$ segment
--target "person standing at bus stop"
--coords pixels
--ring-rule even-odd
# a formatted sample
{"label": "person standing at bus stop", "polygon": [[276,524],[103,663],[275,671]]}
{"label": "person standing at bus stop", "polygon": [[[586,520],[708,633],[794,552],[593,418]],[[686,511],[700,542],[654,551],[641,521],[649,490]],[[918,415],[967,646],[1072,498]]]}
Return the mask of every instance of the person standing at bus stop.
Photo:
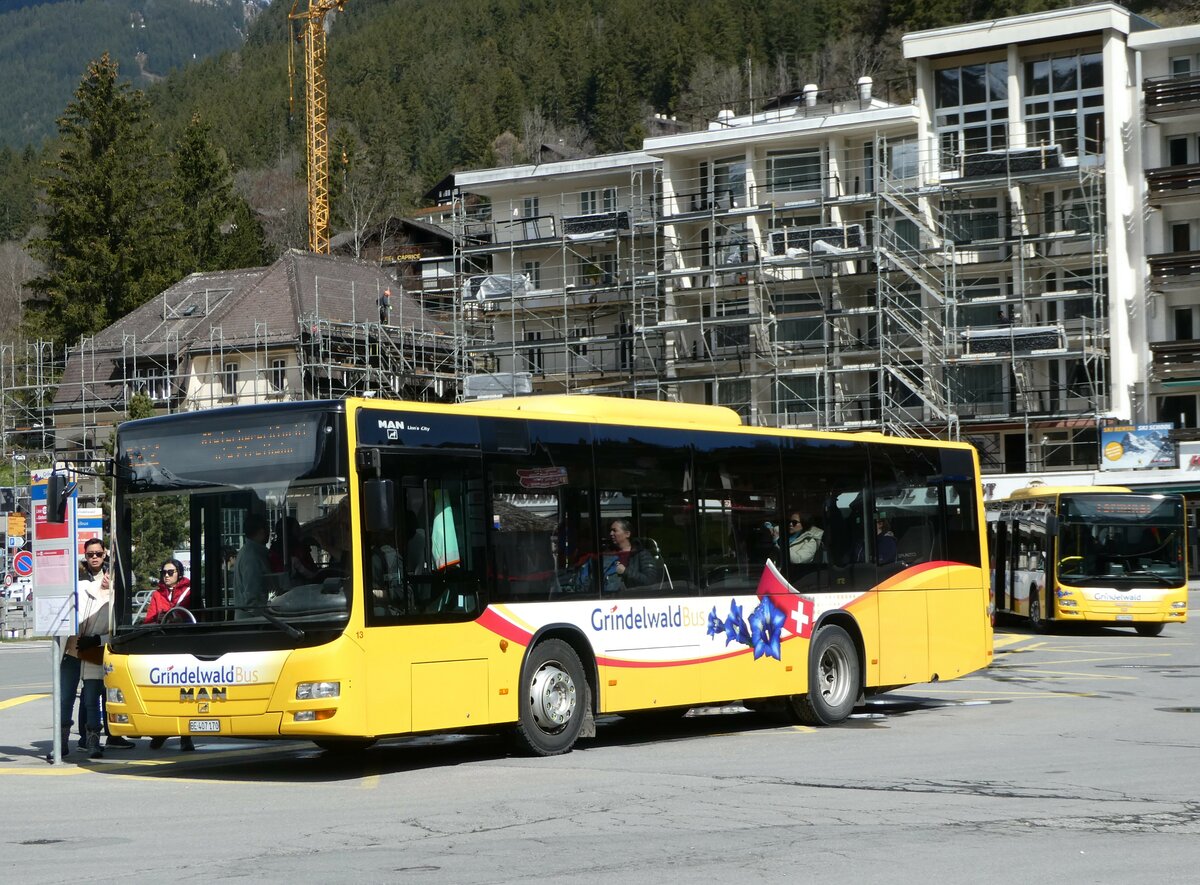
{"label": "person standing at bus stop", "polygon": [[60,692],[61,732],[63,751],[67,753],[72,720],[71,715],[81,678],[83,685],[81,711],[85,749],[93,759],[103,756],[100,738],[102,728],[103,650],[110,616],[112,595],[111,578],[105,567],[107,552],[101,538],[91,538],[85,544],[84,559],[77,582],[77,613],[78,633],[68,637],[60,665]]}

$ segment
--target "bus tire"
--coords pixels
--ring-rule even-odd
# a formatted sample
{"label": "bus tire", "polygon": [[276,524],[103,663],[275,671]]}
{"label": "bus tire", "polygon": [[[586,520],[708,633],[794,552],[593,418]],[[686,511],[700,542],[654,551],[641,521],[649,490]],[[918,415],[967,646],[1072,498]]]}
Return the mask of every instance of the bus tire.
{"label": "bus tire", "polygon": [[589,694],[582,665],[574,649],[564,641],[552,638],[543,641],[530,650],[522,667],[519,697],[519,719],[514,731],[515,742],[519,751],[538,756],[550,756],[569,752],[578,738],[584,720]]}
{"label": "bus tire", "polygon": [[331,754],[344,755],[351,755],[365,751],[376,743],[376,738],[323,738],[314,739],[313,743],[319,748]]}
{"label": "bus tire", "polygon": [[789,708],[801,723],[809,725],[834,725],[846,719],[853,710],[861,689],[861,669],[856,647],[848,633],[838,625],[830,624],[819,629],[811,642],[809,654],[808,694],[789,698]]}
{"label": "bus tire", "polygon": [[1048,627],[1047,621],[1043,618],[1042,613],[1041,601],[1036,587],[1031,585],[1029,593],[1029,611],[1028,618],[1031,630],[1036,633],[1043,633],[1047,631]]}
{"label": "bus tire", "polygon": [[1154,637],[1160,635],[1163,631],[1165,624],[1161,623],[1145,622],[1147,623],[1136,623],[1134,626],[1138,635],[1146,637]]}

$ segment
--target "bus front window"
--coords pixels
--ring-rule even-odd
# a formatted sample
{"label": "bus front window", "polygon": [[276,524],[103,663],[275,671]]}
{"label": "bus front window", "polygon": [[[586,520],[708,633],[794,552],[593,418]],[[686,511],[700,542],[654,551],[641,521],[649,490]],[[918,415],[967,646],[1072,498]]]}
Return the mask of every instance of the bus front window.
{"label": "bus front window", "polygon": [[1062,516],[1058,537],[1058,576],[1064,583],[1084,586],[1110,583],[1121,584],[1144,582],[1164,586],[1179,586],[1184,580],[1184,539],[1179,529],[1182,519],[1180,505],[1172,500],[1154,501],[1096,497],[1091,500],[1063,499],[1059,509]]}

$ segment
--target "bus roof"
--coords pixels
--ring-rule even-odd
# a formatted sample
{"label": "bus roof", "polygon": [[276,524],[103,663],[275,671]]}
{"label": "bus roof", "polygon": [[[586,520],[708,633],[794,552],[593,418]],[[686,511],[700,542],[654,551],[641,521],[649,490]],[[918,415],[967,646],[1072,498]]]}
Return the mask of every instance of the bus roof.
{"label": "bus roof", "polygon": [[1117,494],[1132,493],[1130,488],[1118,486],[1030,486],[1012,491],[1007,499],[1012,501],[1056,497],[1063,494],[1076,495],[1093,493],[1098,494]]}
{"label": "bus roof", "polygon": [[568,418],[615,423],[677,424],[716,427],[742,427],[742,419],[735,410],[720,406],[592,395],[571,395],[552,394],[469,401],[457,404],[453,408],[479,415],[501,415],[558,419]]}

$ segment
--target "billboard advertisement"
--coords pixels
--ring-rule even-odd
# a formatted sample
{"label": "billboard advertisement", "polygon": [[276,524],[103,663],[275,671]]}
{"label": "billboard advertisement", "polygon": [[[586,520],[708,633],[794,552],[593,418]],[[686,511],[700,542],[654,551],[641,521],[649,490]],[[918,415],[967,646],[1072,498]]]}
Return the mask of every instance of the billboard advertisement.
{"label": "billboard advertisement", "polygon": [[1175,443],[1169,438],[1175,424],[1169,422],[1143,425],[1125,425],[1102,428],[1100,444],[1101,448],[1100,470],[1121,470],[1177,467],[1177,456]]}

